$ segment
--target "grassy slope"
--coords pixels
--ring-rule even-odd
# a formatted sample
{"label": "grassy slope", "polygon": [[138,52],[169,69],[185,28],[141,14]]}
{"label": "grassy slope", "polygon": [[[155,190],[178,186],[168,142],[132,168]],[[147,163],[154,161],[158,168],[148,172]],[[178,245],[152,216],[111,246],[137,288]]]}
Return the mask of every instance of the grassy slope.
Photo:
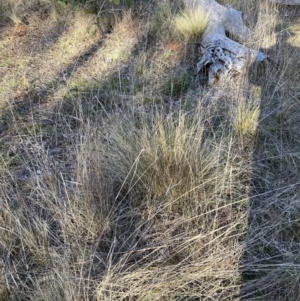
{"label": "grassy slope", "polygon": [[232,86],[222,82],[212,89],[192,82],[195,77],[194,67],[198,57],[196,44],[183,41],[174,29],[174,18],[180,9],[168,1],[158,1],[124,12],[122,17],[118,15],[111,32],[107,34],[99,33],[95,16],[55,4],[49,0],[39,2],[6,0],[0,5],[0,15],[11,19],[1,26],[0,59],[1,88],[0,153],[0,300],[254,300],[298,300],[300,293],[300,256],[299,120],[300,116],[299,97],[300,27],[295,8],[278,8],[262,1],[229,1],[245,12],[246,20],[255,33],[249,44],[271,54],[279,66],[251,66],[250,71]]}

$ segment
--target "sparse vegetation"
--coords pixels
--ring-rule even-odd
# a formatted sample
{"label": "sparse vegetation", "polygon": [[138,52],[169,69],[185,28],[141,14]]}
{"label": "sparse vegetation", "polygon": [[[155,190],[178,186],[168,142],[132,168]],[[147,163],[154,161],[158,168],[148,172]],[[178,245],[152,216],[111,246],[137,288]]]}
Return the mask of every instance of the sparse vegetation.
{"label": "sparse vegetation", "polygon": [[80,301],[124,300],[128,301],[239,300],[299,300],[300,252],[299,122],[300,114],[299,97],[300,43],[298,37],[300,13],[296,8],[275,7],[268,2],[251,0],[229,2],[243,10],[254,35],[247,43],[268,53],[277,64],[262,66],[250,65],[248,74],[232,83],[219,83],[212,89],[196,82],[195,66],[199,55],[196,44],[207,22],[207,16],[198,18],[199,12],[181,12],[181,7],[173,1],[144,1],[131,10],[123,9],[110,31],[98,31],[96,14],[86,13],[84,5],[75,10],[59,1],[3,0],[0,4],[1,26],[0,57],[1,95],[0,132],[0,301],[46,300]]}

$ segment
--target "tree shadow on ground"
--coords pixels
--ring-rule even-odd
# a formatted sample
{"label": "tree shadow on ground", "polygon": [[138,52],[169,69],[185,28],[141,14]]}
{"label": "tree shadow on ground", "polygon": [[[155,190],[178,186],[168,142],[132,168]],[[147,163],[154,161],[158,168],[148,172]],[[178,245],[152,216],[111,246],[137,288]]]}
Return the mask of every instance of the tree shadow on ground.
{"label": "tree shadow on ground", "polygon": [[289,30],[281,27],[277,29],[277,42],[273,47],[261,50],[275,59],[272,65],[268,65],[264,68],[254,65],[250,68],[249,81],[261,95],[260,111],[253,156],[252,172],[253,176],[250,196],[248,228],[244,243],[244,249],[240,268],[243,282],[240,296],[240,300],[298,300],[300,293],[299,281],[300,271],[296,267],[299,263],[300,241],[300,226],[299,222],[300,210],[300,204],[298,200],[300,193],[300,178],[299,139],[300,131],[297,125],[300,121],[299,88],[299,70],[300,48],[293,46],[288,40],[294,34]]}
{"label": "tree shadow on ground", "polygon": [[34,88],[27,91],[23,91],[22,95],[20,95],[19,100],[14,101],[13,103],[6,108],[4,108],[1,117],[2,123],[0,129],[0,135],[6,134],[4,132],[8,130],[12,125],[10,121],[12,116],[10,115],[15,113],[17,117],[19,114],[19,116],[37,113],[41,104],[47,103],[54,94],[56,90],[67,83],[68,79],[72,73],[76,72],[86,61],[92,58],[102,45],[102,41],[100,40],[94,43],[83,53],[72,62],[66,66],[63,72],[59,72],[55,75],[53,80],[45,84],[46,89],[40,88]]}
{"label": "tree shadow on ground", "polygon": [[29,170],[33,171],[37,168],[32,165],[31,161],[36,159],[37,154],[28,152],[32,144],[39,144],[43,152],[60,162],[61,166],[73,164],[64,154],[69,152],[70,148],[74,143],[74,138],[82,125],[106,117],[108,113],[122,106],[122,101],[113,97],[119,87],[120,74],[123,74],[123,69],[112,72],[106,76],[101,83],[88,83],[75,88],[68,88],[67,92],[56,100],[54,94],[59,89],[67,85],[67,82],[72,73],[76,71],[85,60],[93,56],[102,44],[93,45],[74,62],[65,67],[65,81],[53,80],[47,84],[53,88],[48,90],[41,90],[33,89],[25,93],[20,101],[4,107],[0,116],[0,158],[9,160],[7,166],[12,175],[16,174],[19,179],[27,178]]}

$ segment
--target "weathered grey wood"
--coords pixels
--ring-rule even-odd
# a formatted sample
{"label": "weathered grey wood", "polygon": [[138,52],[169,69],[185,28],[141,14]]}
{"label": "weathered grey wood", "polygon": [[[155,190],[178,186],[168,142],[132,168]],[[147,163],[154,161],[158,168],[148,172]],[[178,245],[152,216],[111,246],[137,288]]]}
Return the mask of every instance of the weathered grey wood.
{"label": "weathered grey wood", "polygon": [[252,61],[261,62],[267,58],[265,54],[259,51],[251,49],[227,37],[226,32],[235,39],[242,42],[251,36],[251,30],[244,24],[241,12],[228,5],[223,6],[214,0],[183,0],[186,7],[193,10],[200,9],[204,10],[209,16],[208,23],[201,40],[201,56],[197,66],[197,71],[201,79],[206,71],[208,74],[208,84],[213,85],[218,78],[225,77],[231,78],[237,74],[244,72],[246,66]]}
{"label": "weathered grey wood", "polygon": [[281,4],[290,5],[300,5],[300,0],[270,0],[270,2]]}

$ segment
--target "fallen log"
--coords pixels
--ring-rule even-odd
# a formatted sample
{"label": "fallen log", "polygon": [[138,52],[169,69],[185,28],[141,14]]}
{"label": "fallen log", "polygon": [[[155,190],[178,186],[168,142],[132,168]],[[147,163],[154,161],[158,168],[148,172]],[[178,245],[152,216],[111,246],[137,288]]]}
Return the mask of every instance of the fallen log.
{"label": "fallen log", "polygon": [[[260,62],[264,61],[267,57],[264,53],[247,47],[239,43],[244,41],[251,36],[251,31],[244,23],[242,13],[228,5],[223,6],[214,0],[183,0],[187,9],[198,10],[196,9],[204,10],[209,17],[207,25],[202,37],[200,50],[201,56],[197,66],[197,70],[200,80],[208,76],[208,84],[213,85],[219,79],[223,77],[230,78],[245,71],[245,67],[250,63],[255,61]],[[231,38],[227,37],[226,32]],[[240,42],[233,41],[233,39],[234,39]]]}

